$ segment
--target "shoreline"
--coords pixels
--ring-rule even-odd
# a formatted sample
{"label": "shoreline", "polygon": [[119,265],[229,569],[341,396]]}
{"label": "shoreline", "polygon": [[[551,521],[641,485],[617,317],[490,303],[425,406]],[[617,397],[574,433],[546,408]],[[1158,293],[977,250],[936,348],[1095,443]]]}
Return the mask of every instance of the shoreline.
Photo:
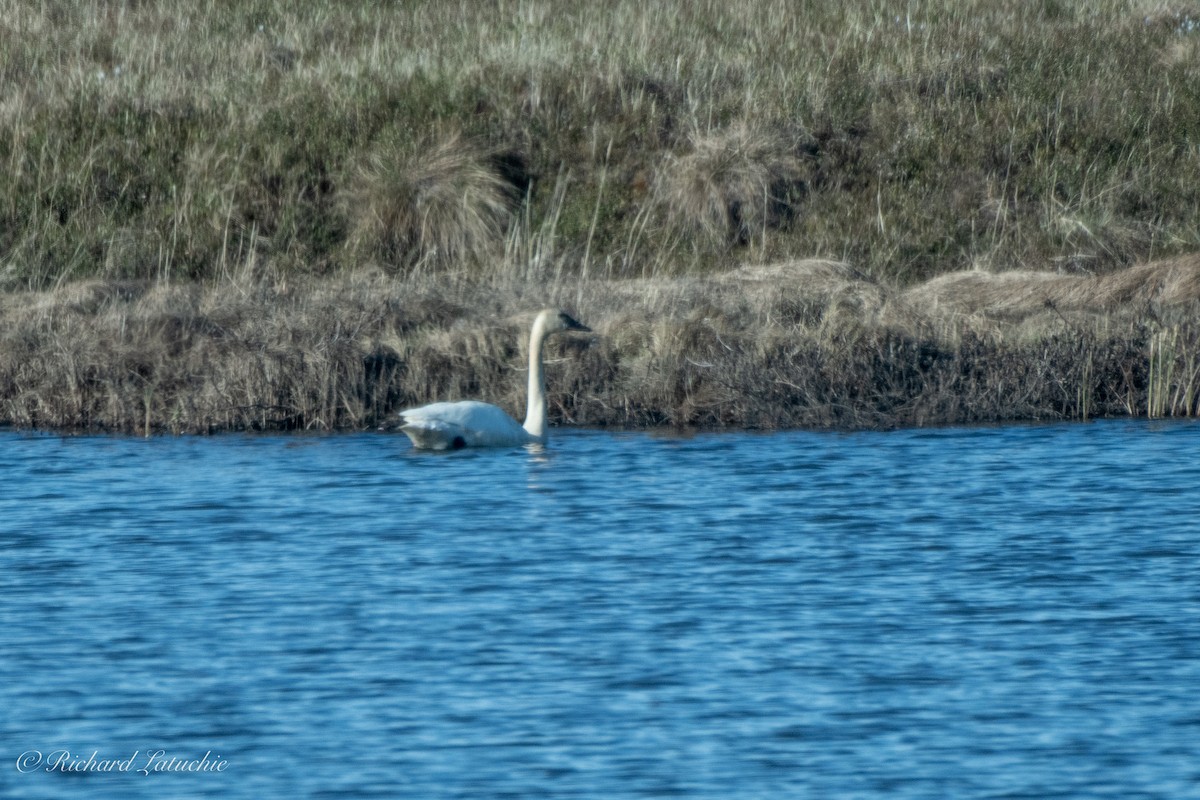
{"label": "shoreline", "polygon": [[551,424],[614,429],[691,431],[858,430],[1133,417],[1195,416],[1200,395],[1200,257],[1184,256],[1094,277],[1041,272],[954,272],[908,288],[887,286],[838,261],[811,259],[738,267],[710,276],[630,280],[488,281],[441,275],[417,281],[376,270],[288,284],[222,282],[215,285],[86,280],[46,292],[0,294],[0,427],[75,433],[208,434],[241,431],[366,431],[385,426],[397,410],[439,400],[482,399],[517,414],[524,408],[524,351],[528,318],[544,305],[567,308],[596,332],[554,341],[546,353]]}
{"label": "shoreline", "polygon": [[[1110,416],[1106,417],[1090,417],[1085,420],[1057,419],[931,424],[922,426],[883,428],[827,428],[797,427],[772,429],[754,428],[707,428],[625,427],[570,424],[552,427],[549,442],[545,447],[554,447],[556,438],[565,434],[581,433],[623,435],[643,435],[651,439],[688,440],[703,436],[735,436],[742,435],[771,436],[782,434],[852,435],[866,433],[938,432],[983,429],[1069,427],[1080,425],[1129,423],[1136,425],[1196,425],[1197,417],[1149,417]],[[164,438],[279,437],[313,438],[365,436],[390,437],[402,450],[442,457],[465,451],[476,452],[493,448],[466,448],[462,450],[424,451],[411,448],[407,438],[397,430],[374,428],[321,430],[227,430],[199,433],[174,433],[167,431],[153,431],[149,437],[137,431],[24,428],[0,424],[0,435],[9,435],[66,439],[99,438],[149,440]]]}

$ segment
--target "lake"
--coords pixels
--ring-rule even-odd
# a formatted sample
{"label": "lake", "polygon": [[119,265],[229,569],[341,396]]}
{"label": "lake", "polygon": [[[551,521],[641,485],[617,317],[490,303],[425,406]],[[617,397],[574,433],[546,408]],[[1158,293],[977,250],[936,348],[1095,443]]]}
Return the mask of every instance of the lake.
{"label": "lake", "polygon": [[1084,424],[852,433],[707,434],[692,436],[554,430],[549,448],[416,454],[401,434],[148,438],[0,433],[0,796],[7,798],[658,798],[1199,798],[1200,784],[1200,424],[1108,421]]}

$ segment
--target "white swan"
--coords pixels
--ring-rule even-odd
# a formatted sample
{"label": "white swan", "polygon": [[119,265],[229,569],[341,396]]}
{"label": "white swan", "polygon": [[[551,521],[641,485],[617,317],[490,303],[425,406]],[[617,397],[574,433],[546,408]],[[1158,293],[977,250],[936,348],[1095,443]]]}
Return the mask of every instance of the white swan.
{"label": "white swan", "polygon": [[525,425],[520,425],[498,406],[477,401],[441,402],[400,412],[401,430],[409,437],[416,448],[437,450],[458,449],[465,447],[498,447],[546,442],[547,406],[542,358],[542,349],[545,339],[552,334],[572,330],[589,332],[590,328],[583,325],[562,311],[547,308],[538,314],[532,326],[529,349],[528,401]]}

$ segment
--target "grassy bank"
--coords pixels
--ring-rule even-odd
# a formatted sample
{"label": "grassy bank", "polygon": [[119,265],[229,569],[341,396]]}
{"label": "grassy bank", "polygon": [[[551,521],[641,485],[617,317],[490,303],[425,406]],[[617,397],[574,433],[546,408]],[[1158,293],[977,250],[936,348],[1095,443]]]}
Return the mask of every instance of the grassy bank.
{"label": "grassy bank", "polygon": [[392,274],[427,274],[455,268],[478,275],[639,277],[703,273],[731,265],[815,256],[844,260],[881,279],[912,283],[952,269],[1051,268],[1099,272],[1200,246],[1200,165],[1193,134],[1200,126],[1200,7],[1134,0],[1085,3],[976,0],[698,3],[565,2],[283,4],[275,0],[136,4],[0,0],[0,287],[41,289],[71,278],[216,280],[244,271],[271,276],[335,274],[372,264]]}
{"label": "grassy bank", "polygon": [[715,276],[531,284],[401,278],[374,270],[286,287],[232,282],[212,287],[109,281],[77,282],[49,292],[9,294],[0,308],[0,424],[145,432],[207,432],[242,429],[361,429],[385,425],[399,408],[439,399],[486,398],[520,416],[524,402],[526,347],[531,310],[548,304],[576,309],[597,334],[551,340],[548,366],[551,421],[582,425],[771,428],[799,426],[851,428],[1134,415],[1196,415],[1200,396],[1200,258],[1154,263],[1102,277],[964,272],[905,288],[881,283],[838,261],[795,261],[745,267]]}
{"label": "grassy bank", "polygon": [[1200,7],[1133,0],[1090,2],[779,2],[533,2],[364,4],[19,2],[0,0],[0,424],[145,432],[375,427],[399,406],[474,396],[520,410],[526,317],[544,304],[569,307],[602,335],[560,342],[551,372],[552,417],[581,424],[771,427],[859,427],[1121,415],[1195,414],[1198,343],[1194,259],[1164,260],[1200,250]]}

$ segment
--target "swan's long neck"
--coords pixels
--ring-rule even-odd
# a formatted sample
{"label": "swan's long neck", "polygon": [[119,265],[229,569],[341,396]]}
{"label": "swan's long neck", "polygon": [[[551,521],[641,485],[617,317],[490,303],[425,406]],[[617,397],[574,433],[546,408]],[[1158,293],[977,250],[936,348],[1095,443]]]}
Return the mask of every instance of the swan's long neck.
{"label": "swan's long neck", "polygon": [[545,392],[544,370],[542,359],[542,348],[546,336],[544,319],[540,315],[532,328],[529,351],[528,391],[527,415],[523,426],[527,433],[539,440],[544,441],[546,437],[547,402]]}

